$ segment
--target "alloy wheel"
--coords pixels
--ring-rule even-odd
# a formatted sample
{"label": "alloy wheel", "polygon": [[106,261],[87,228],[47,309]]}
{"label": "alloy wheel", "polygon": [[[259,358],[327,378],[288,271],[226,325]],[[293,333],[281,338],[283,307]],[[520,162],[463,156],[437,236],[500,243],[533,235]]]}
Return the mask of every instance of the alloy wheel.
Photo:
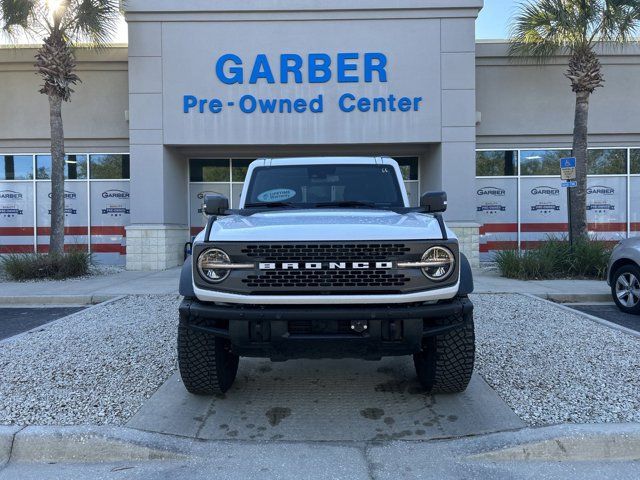
{"label": "alloy wheel", "polygon": [[633,273],[625,272],[620,275],[617,279],[615,288],[616,290],[616,295],[621,304],[629,308],[636,306],[640,301],[640,281]]}

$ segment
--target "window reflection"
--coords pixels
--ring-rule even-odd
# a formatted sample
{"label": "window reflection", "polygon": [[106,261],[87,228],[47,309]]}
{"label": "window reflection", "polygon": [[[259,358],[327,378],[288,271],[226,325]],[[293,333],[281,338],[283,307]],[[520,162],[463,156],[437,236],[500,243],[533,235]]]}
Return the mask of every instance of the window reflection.
{"label": "window reflection", "polygon": [[513,176],[517,174],[517,151],[509,150],[497,150],[493,151],[480,151],[476,152],[476,175],[480,177],[491,176]]}
{"label": "window reflection", "polygon": [[101,154],[99,155],[90,155],[90,174],[92,179],[129,179],[130,175],[130,159],[129,155],[109,154]]}
{"label": "window reflection", "polygon": [[543,175],[547,175],[560,176],[560,159],[572,156],[570,150],[521,150],[520,168],[520,172],[522,176]]}
{"label": "window reflection", "polygon": [[627,174],[627,149],[590,149],[588,152],[588,175],[595,175],[622,174]]}
{"label": "window reflection", "polygon": [[[66,155],[65,160],[64,172],[66,180],[87,179],[87,155]],[[50,155],[36,155],[36,169],[37,179],[42,180],[47,180],[51,179],[51,170],[52,160]]]}
{"label": "window reflection", "polygon": [[33,180],[33,157],[30,155],[0,155],[0,180]]}

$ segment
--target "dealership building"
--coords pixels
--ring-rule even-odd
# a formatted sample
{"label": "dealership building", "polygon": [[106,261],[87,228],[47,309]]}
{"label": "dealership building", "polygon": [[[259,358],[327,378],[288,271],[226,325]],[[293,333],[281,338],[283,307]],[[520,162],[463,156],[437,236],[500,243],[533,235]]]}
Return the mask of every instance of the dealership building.
{"label": "dealership building", "polygon": [[[450,205],[444,217],[460,238],[463,249],[475,265],[504,248],[528,247],[567,230],[566,193],[560,182],[560,158],[570,156],[575,98],[564,75],[568,59],[560,55],[545,65],[510,60],[506,42],[475,42],[475,22],[483,0],[247,0],[243,2],[228,0],[128,0],[129,44],[100,51],[77,51],[78,73],[82,80],[63,112],[66,141],[66,241],[70,248],[90,249],[97,262],[125,264],[132,270],[162,270],[182,263],[184,243],[206,223],[201,206],[206,192],[227,194],[233,207],[237,207],[248,163],[259,157],[357,155],[393,157],[400,163],[412,204],[417,205],[422,191],[447,190]],[[0,48],[0,253],[47,251],[50,226],[50,175],[48,102],[38,91],[41,78],[34,74],[34,48]],[[600,51],[606,83],[591,96],[587,208],[590,231],[597,237],[611,241],[640,234],[640,47],[604,48]]]}

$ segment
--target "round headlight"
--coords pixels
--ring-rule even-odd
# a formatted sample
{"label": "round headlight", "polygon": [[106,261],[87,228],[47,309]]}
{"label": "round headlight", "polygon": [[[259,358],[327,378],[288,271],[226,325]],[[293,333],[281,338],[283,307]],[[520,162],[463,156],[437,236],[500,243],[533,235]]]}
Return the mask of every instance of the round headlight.
{"label": "round headlight", "polygon": [[197,265],[198,270],[202,278],[211,283],[217,283],[226,279],[230,272],[230,269],[216,268],[216,264],[227,264],[231,263],[230,258],[224,251],[215,248],[211,248],[202,252],[198,258]]}
{"label": "round headlight", "polygon": [[422,264],[428,264],[422,268],[422,271],[426,277],[433,281],[443,281],[451,275],[455,268],[455,258],[453,253],[448,248],[437,246],[428,249],[423,255],[421,260]]}

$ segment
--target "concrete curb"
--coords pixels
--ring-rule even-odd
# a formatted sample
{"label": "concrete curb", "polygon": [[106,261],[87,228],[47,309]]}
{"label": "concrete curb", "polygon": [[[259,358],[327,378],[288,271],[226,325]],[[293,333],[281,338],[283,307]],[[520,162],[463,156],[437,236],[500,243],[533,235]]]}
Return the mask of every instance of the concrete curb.
{"label": "concrete curb", "polygon": [[[82,426],[63,427],[55,426],[32,426],[23,428],[15,427],[0,427],[0,466],[6,463],[81,463],[178,460],[190,458],[210,458],[213,452],[212,445],[221,444],[255,445],[255,442],[224,440],[201,440],[158,433],[152,433],[124,427]],[[618,424],[560,425],[547,427],[531,428],[466,437],[425,441],[407,440],[392,441],[389,445],[424,445],[444,442],[466,444],[464,459],[474,461],[553,461],[557,462],[602,461],[640,461],[640,423]],[[386,448],[379,442],[373,442],[371,448]],[[327,442],[302,442],[311,445]],[[276,442],[285,445],[290,442]]]}
{"label": "concrete curb", "polygon": [[480,438],[480,448],[485,451],[466,457],[471,460],[492,461],[550,461],[554,462],[634,461],[640,460],[640,424],[635,423],[627,424],[594,424],[572,425],[568,424],[545,427],[523,429],[515,432],[490,434]]}
{"label": "concrete curb", "polygon": [[631,329],[606,320],[572,308],[535,295],[529,294],[523,294],[525,296],[547,302],[559,309],[581,316],[589,320],[604,326],[627,334],[635,337],[640,338],[640,332]]}
{"label": "concrete curb", "polygon": [[613,302],[612,296],[608,293],[598,294],[599,293],[585,294],[548,293],[544,294],[532,294],[535,296],[547,300],[560,303],[586,303]]}
{"label": "concrete curb", "polygon": [[95,305],[119,296],[117,295],[30,295],[26,296],[0,296],[0,306],[29,306],[34,305],[43,306],[62,305],[66,306],[71,305]]}
{"label": "concrete curb", "polygon": [[185,440],[166,435],[149,433],[127,428],[90,426],[62,427],[52,426],[46,427],[31,426],[19,431],[14,435],[12,449],[9,457],[11,462],[34,462],[39,463],[56,462],[75,463],[84,462],[88,463],[103,462],[165,460],[186,458],[189,452]]}
{"label": "concrete curb", "polygon": [[15,435],[21,430],[21,427],[7,426],[0,426],[0,467],[6,464],[9,460],[11,456]]}

